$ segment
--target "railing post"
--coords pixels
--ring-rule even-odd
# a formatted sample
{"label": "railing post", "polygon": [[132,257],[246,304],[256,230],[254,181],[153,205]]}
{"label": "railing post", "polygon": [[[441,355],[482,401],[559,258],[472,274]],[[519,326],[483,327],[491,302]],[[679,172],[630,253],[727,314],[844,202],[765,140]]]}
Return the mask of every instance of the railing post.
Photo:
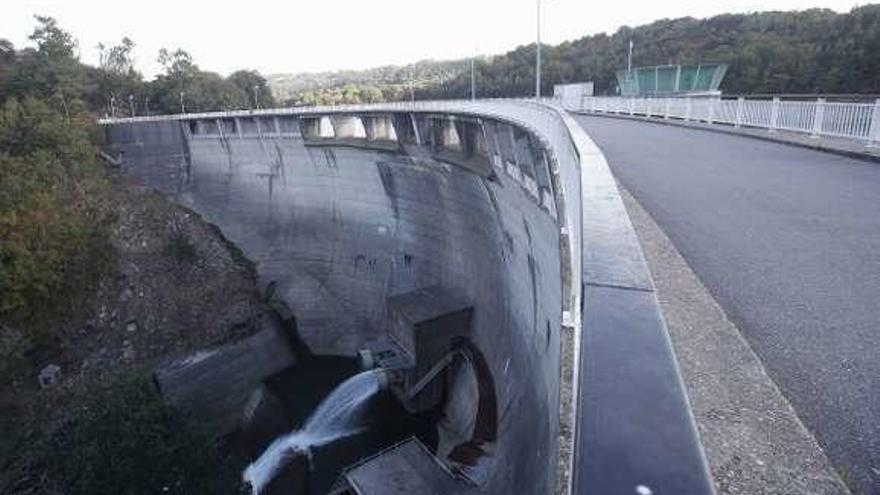
{"label": "railing post", "polygon": [[670,98],[665,98],[665,102],[664,119],[667,120],[670,118],[670,108],[672,99]]}
{"label": "railing post", "polygon": [[880,147],[880,99],[876,99],[873,107],[871,123],[869,131],[869,137],[867,146],[872,148],[876,147]]}
{"label": "railing post", "polygon": [[634,98],[630,98],[629,107],[629,115],[632,116],[634,115],[635,98],[633,97]]}
{"label": "railing post", "polygon": [[740,96],[737,100],[736,113],[735,122],[734,124],[736,128],[741,127],[743,114],[744,98]]}
{"label": "railing post", "polygon": [[685,107],[685,111],[684,120],[686,121],[690,121],[691,119],[691,110],[692,102],[690,97],[685,97],[686,104]]}
{"label": "railing post", "polygon": [[773,97],[771,105],[771,110],[769,128],[769,132],[775,133],[778,127],[778,121],[780,105],[780,99],[777,97]]}
{"label": "railing post", "polygon": [[708,113],[707,118],[707,123],[711,125],[714,121],[715,103],[716,100],[714,98],[710,98],[709,101]]}
{"label": "railing post", "polygon": [[825,102],[825,98],[819,98],[816,102],[816,108],[813,121],[811,137],[814,138],[819,138],[822,132],[822,128],[824,120]]}

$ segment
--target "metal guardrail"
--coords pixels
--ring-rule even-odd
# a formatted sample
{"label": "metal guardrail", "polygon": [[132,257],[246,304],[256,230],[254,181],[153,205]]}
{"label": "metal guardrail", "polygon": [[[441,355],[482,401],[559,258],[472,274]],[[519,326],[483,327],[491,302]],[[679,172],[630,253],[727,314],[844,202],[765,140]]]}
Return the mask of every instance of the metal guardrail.
{"label": "metal guardrail", "polygon": [[821,98],[811,101],[784,100],[778,97],[759,99],[740,97],[735,99],[670,97],[660,98],[584,97],[577,108],[566,108],[567,110],[594,113],[609,113],[670,119],[766,129],[770,132],[779,130],[805,134],[815,137],[832,137],[852,139],[865,142],[866,146],[880,146],[880,98],[873,103],[843,102],[831,102]]}

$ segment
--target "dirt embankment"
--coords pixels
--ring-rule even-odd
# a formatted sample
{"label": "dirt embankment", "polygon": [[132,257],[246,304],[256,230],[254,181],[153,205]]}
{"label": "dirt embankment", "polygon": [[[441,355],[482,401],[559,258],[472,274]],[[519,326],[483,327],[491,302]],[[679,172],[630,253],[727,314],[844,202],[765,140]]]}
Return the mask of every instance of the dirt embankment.
{"label": "dirt embankment", "polygon": [[114,271],[100,284],[86,323],[66,333],[68,338],[63,347],[64,366],[72,373],[88,373],[89,368],[152,363],[157,359],[236,340],[253,332],[253,323],[266,309],[257,291],[254,271],[250,263],[212,226],[206,223],[197,215],[172,203],[159,194],[116,176],[111,204],[117,218],[112,234],[117,256]]}
{"label": "dirt embankment", "polygon": [[[112,189],[107,203],[115,217],[110,237],[115,253],[111,268],[88,301],[57,324],[53,344],[31,355],[32,370],[0,393],[0,493],[17,486],[34,486],[33,478],[45,477],[45,473],[34,472],[34,465],[22,443],[26,439],[49,437],[78,414],[84,399],[91,395],[95,383],[119,375],[146,375],[161,361],[240,339],[258,330],[257,321],[268,309],[258,291],[253,267],[215,228],[190,211],[175,205],[166,198],[119,175],[111,174]],[[16,493],[50,493],[43,490],[12,490]],[[41,383],[40,374],[52,384]]]}

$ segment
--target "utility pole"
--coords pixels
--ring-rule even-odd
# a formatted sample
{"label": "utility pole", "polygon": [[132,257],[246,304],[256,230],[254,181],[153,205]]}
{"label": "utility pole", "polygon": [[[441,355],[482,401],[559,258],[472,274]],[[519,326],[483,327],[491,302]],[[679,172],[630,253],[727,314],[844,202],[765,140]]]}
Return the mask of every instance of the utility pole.
{"label": "utility pole", "polygon": [[627,69],[629,74],[631,72],[632,66],[633,41],[630,38],[629,42],[628,61]]}
{"label": "utility pole", "polygon": [[473,55],[470,60],[471,82],[471,88],[470,90],[471,100],[475,100],[475,63]]}
{"label": "utility pole", "polygon": [[631,38],[629,41],[629,46],[627,68],[627,85],[629,86],[628,91],[632,91],[632,76],[631,72],[632,68],[632,64],[633,42]]}
{"label": "utility pole", "polygon": [[539,100],[541,96],[541,0],[536,0],[537,12],[537,23],[536,62],[535,96]]}

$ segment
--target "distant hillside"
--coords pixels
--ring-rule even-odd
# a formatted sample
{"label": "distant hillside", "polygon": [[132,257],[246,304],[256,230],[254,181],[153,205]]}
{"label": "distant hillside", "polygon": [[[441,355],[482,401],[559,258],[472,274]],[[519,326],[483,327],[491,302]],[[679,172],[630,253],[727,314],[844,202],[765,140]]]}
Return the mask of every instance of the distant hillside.
{"label": "distant hillside", "polygon": [[274,74],[267,77],[269,86],[276,100],[294,105],[351,103],[409,99],[411,87],[415,89],[439,87],[459,74],[469,66],[467,60],[447,61],[426,60],[404,66],[386,66],[364,70],[351,70],[332,72],[285,74]]}
{"label": "distant hillside", "polygon": [[[595,81],[597,94],[612,94],[616,91],[615,71],[626,66],[627,47],[631,38],[635,45],[633,64],[637,66],[672,63],[720,62],[730,64],[722,89],[727,93],[880,93],[880,4],[858,7],[843,15],[824,9],[800,11],[721,15],[705,19],[686,18],[666,19],[635,27],[622,27],[611,35],[603,33],[543,48],[543,92],[549,95],[554,84],[565,82]],[[409,74],[415,69],[415,96],[419,99],[467,98],[470,90],[468,60],[444,62],[425,61],[406,67],[387,67],[371,70],[269,77],[269,82],[278,99],[300,104],[352,102],[407,99]],[[478,60],[476,64],[477,94],[482,97],[526,96],[533,93],[535,45],[519,46],[503,55]]]}
{"label": "distant hillside", "polygon": [[[635,43],[633,64],[637,66],[672,63],[717,62],[730,64],[722,89],[727,93],[880,93],[880,4],[859,7],[844,15],[823,9],[789,12],[769,12],[739,15],[726,14],[706,19],[683,18],[662,20],[633,28],[623,27],[612,35],[600,34],[545,48],[543,52],[545,63],[542,75],[545,93],[552,92],[552,85],[560,82],[595,81],[597,93],[613,93],[616,88],[614,72],[625,67],[629,39]],[[478,67],[477,82],[480,94],[495,96],[527,95],[534,91],[534,45],[519,48]],[[422,97],[442,98],[461,97],[469,92],[470,82],[468,74],[447,82],[444,87],[433,87],[423,93]]]}

